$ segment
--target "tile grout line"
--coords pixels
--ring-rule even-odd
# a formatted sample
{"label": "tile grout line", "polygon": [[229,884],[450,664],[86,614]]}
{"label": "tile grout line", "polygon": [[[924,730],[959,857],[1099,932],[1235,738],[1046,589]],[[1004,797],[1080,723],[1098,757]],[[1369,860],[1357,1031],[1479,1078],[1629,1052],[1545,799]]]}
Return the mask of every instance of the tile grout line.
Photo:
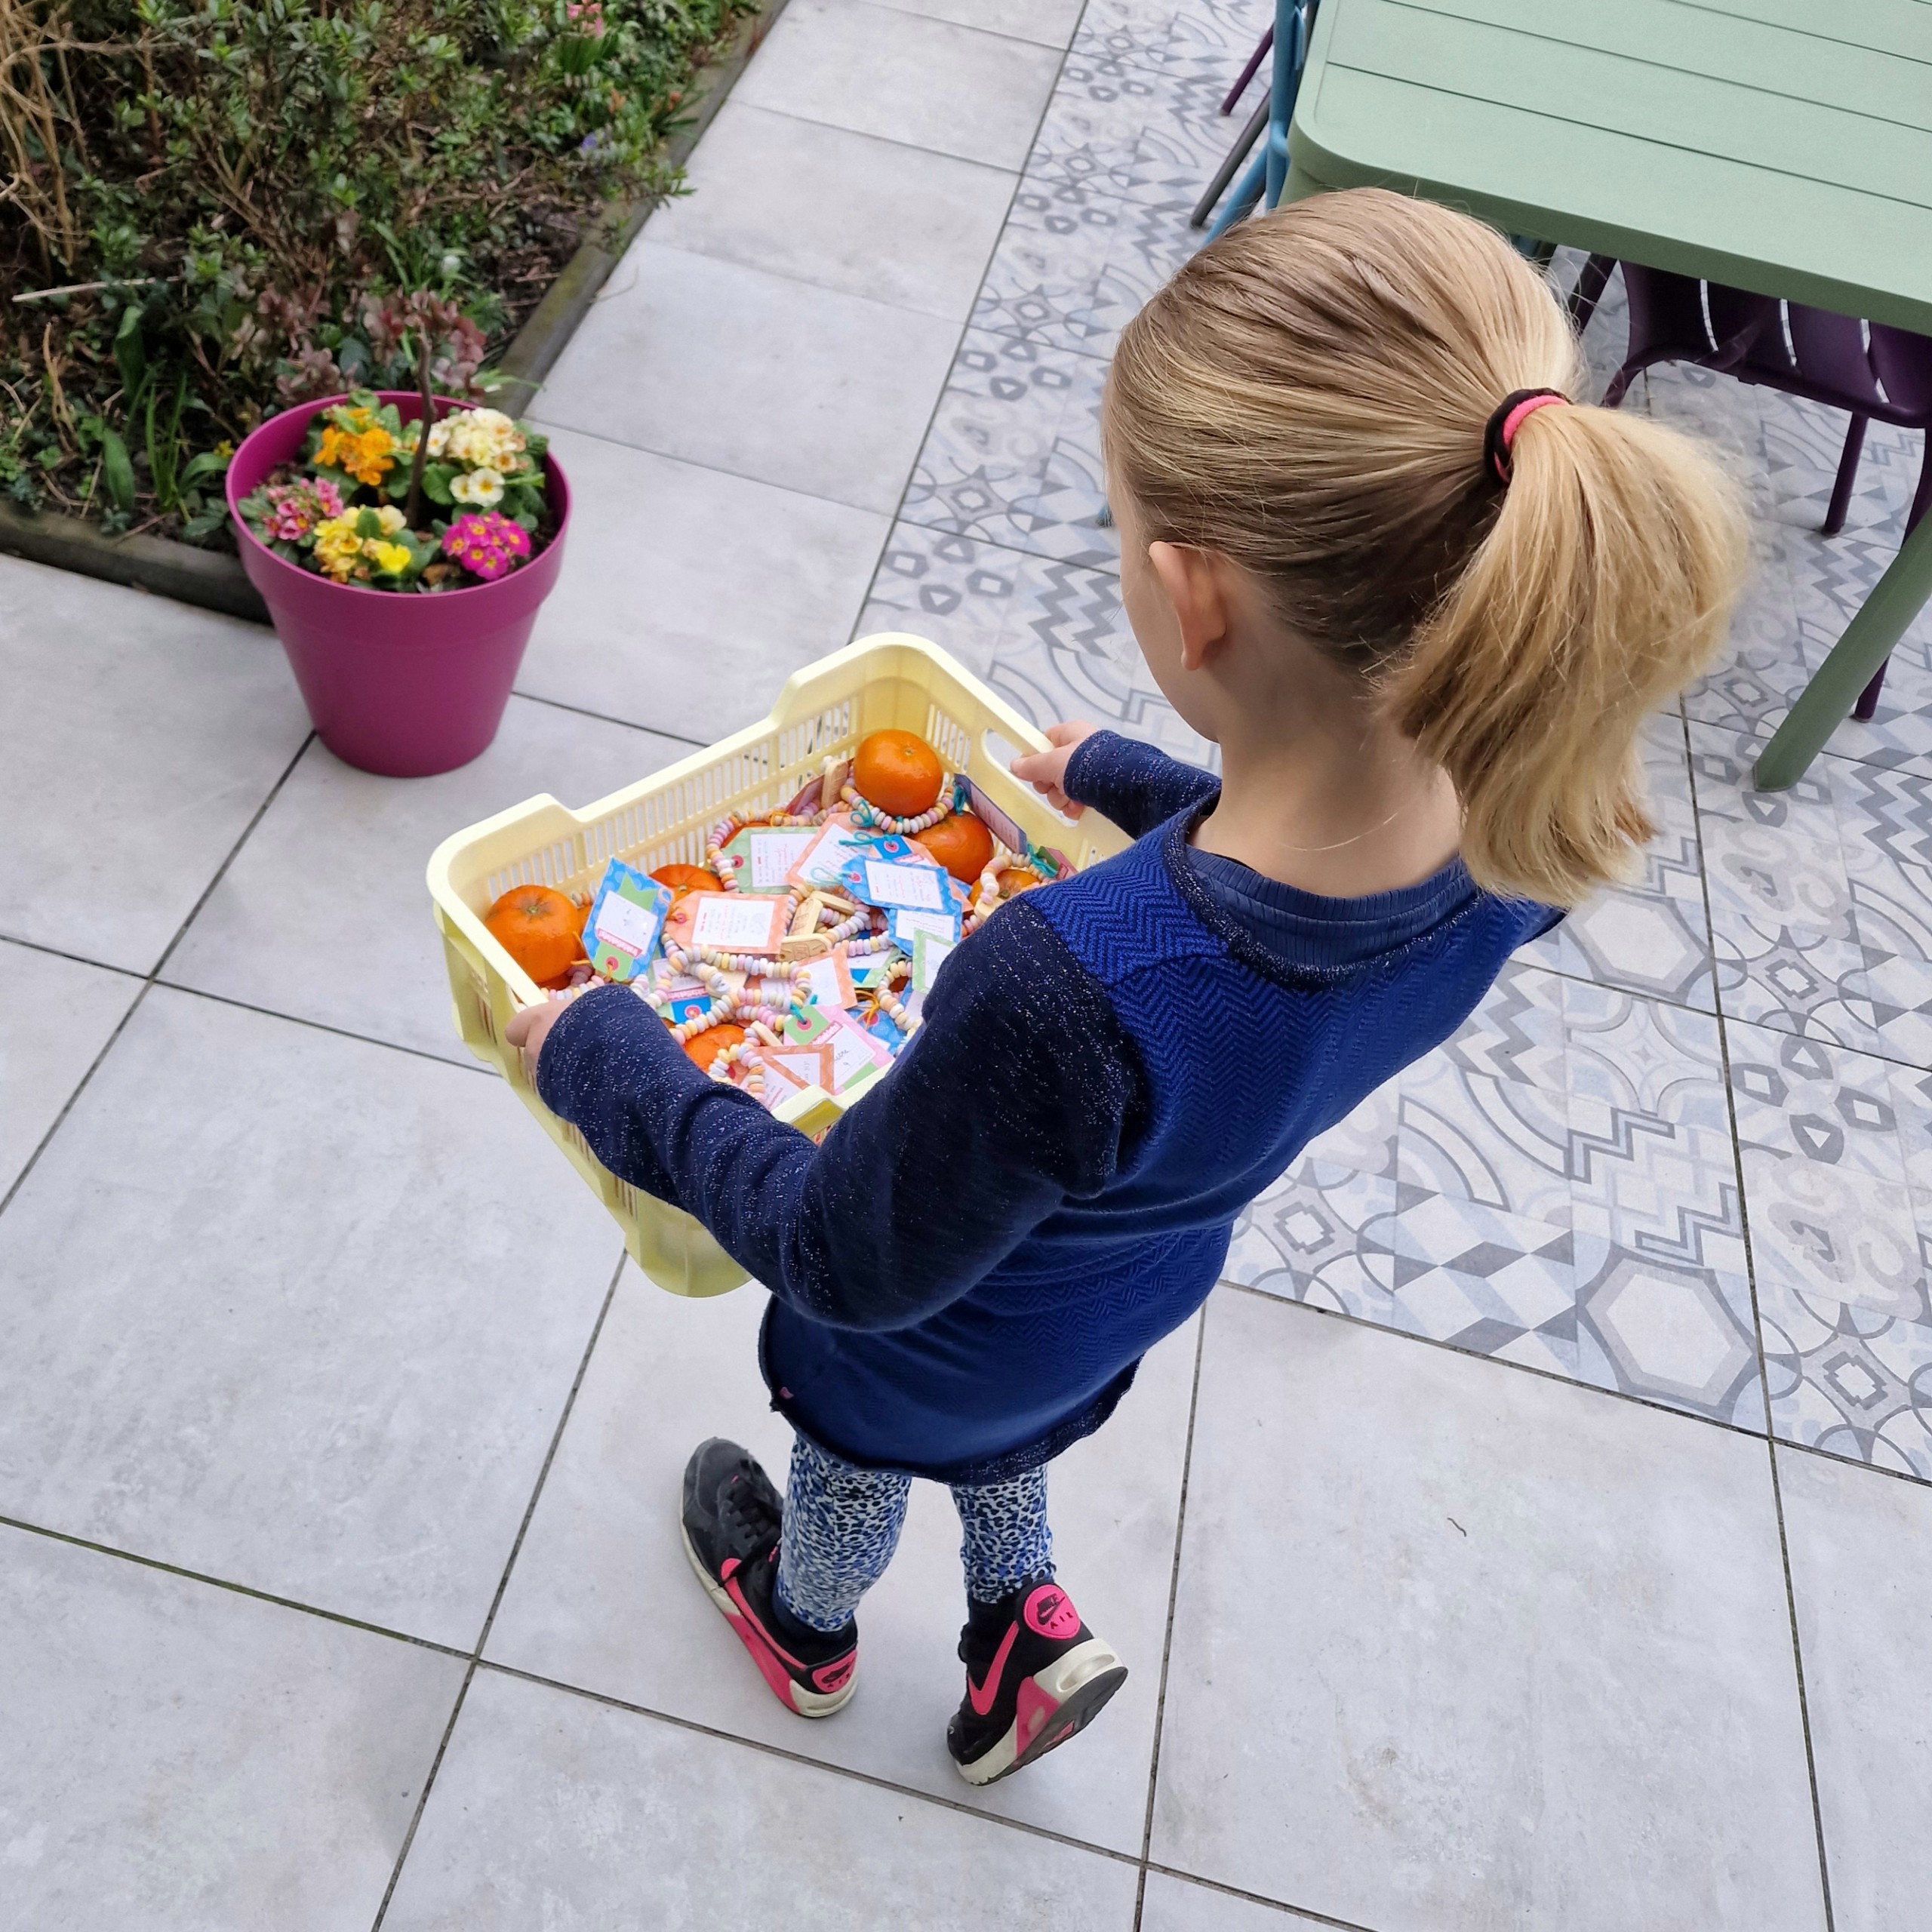
{"label": "tile grout line", "polygon": [[[1755,1257],[1730,1056],[1727,1020],[1721,1010],[1718,1022],[1718,1042],[1739,1203],[1740,1217],[1765,1420],[1767,1457],[1789,1623],[1809,1792],[1813,1816],[1826,1932],[1832,1932],[1834,1921],[1828,1858],[1791,1564],[1761,1309],[1755,1278]],[[1679,699],[1695,823],[1700,879],[1704,891],[1707,924],[1710,918],[1710,903],[1695,758],[1690,755],[1690,727]]]}
{"label": "tile grout line", "polygon": [[[635,721],[605,713],[525,691],[513,689],[512,695],[521,700],[661,738],[697,749],[709,749],[708,743],[660,727],[637,724]],[[578,435],[589,435],[588,432],[571,432]],[[629,448],[631,445],[613,445],[616,447]]]}
{"label": "tile grout line", "polygon": [[1139,1862],[1132,1854],[1017,1817],[983,1809],[968,1801],[902,1783],[849,1765],[828,1761],[586,1687],[490,1660],[481,1660],[481,1671],[555,1691],[712,1740],[743,1749],[809,1770],[817,1771],[1005,1830],[1011,1830],[1137,1869]]}
{"label": "tile grout line", "polygon": [[1294,1915],[1321,1926],[1334,1928],[1334,1932],[1376,1932],[1376,1928],[1325,1914],[1310,1906],[1288,1903],[1195,1873],[1149,1860],[1145,1869],[1214,1893],[1265,1906],[1276,1912]]}
{"label": "tile grout line", "polygon": [[[868,129],[855,128],[797,111],[746,100],[740,103],[742,110],[786,120],[799,126],[814,127],[861,140],[875,142],[906,152],[946,161],[999,174],[1017,176],[1023,171],[1023,167],[1014,168],[975,157],[958,155]],[[1041,53],[1053,53],[1058,51],[1044,43],[1021,42],[1022,45],[1036,48]],[[694,198],[702,191],[704,183],[694,181],[691,191]],[[994,34],[993,38],[1015,39],[1018,37]],[[932,16],[908,15],[911,17],[932,19]]]}
{"label": "tile grout line", "polygon": [[152,968],[142,977],[143,983],[4,1194],[0,1195],[0,1214],[9,1208],[72,1109],[155,984],[163,968],[307,751],[316,735],[311,729],[302,741],[195,901]]}
{"label": "tile grout line", "polygon": [[1088,0],[1084,0],[1067,48],[1061,51],[1051,86],[1048,89],[1020,171],[1014,174],[1013,189],[956,338],[954,351],[937,392],[895,506],[888,515],[887,527],[850,627],[848,641],[857,637],[866,609],[872,603],[891,546],[894,529],[906,518],[904,511],[968,336],[973,328],[987,281],[1011,222],[1030,162],[1063,81],[1074,41],[1084,21]]}
{"label": "tile grout line", "polygon": [[1814,1820],[1826,1932],[1833,1932],[1835,1923],[1828,1857],[1795,1600],[1775,1439],[1767,1439],[1767,1450],[1789,1618],[1799,1712]]}
{"label": "tile grout line", "polygon": [[1185,1523],[1208,1324],[1207,1304],[1197,1312],[1197,1343],[1181,1469],[1181,1479],[1164,1632],[1146,1799],[1145,1805],[1132,1932],[1141,1932],[1148,1867],[1155,1814],[1174,1621],[1184,1545]]}
{"label": "tile grout line", "polygon": [[8,1515],[0,1514],[0,1526],[193,1583],[459,1660],[469,1654],[454,1646],[205,1572]]}
{"label": "tile grout line", "polygon": [[622,1276],[628,1254],[620,1253],[552,1437],[475,1643],[403,1839],[371,1930],[380,1931],[488,1638],[494,1623]]}
{"label": "tile grout line", "polygon": [[[924,20],[931,24],[954,27],[992,39],[1011,42],[1044,52],[1065,51],[1051,43],[1031,40],[1025,36],[964,21],[957,21],[896,4],[896,0],[860,0],[878,11],[896,12],[907,18]],[[1077,19],[1074,31],[1076,36],[1080,23]],[[1084,5],[1080,18],[1084,19]]]}

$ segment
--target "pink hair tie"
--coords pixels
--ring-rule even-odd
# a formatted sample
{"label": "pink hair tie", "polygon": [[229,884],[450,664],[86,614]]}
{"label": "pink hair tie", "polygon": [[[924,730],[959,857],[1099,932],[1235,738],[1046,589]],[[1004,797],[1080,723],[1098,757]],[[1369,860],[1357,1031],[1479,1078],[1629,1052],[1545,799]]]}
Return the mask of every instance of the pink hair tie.
{"label": "pink hair tie", "polygon": [[1511,475],[1509,451],[1521,423],[1539,408],[1568,403],[1570,399],[1561,392],[1547,388],[1517,391],[1506,397],[1489,417],[1484,429],[1484,451],[1486,466],[1506,486]]}

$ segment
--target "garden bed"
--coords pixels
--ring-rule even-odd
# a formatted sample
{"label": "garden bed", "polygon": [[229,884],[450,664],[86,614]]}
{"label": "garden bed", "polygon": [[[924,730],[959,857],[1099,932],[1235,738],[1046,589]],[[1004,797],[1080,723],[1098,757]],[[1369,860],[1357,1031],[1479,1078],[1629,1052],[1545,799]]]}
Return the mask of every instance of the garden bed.
{"label": "garden bed", "polygon": [[[512,19],[531,68],[518,83],[553,109],[540,151],[517,174],[514,145],[498,141],[481,188],[460,167],[432,182],[399,159],[389,189],[411,200],[405,246],[393,220],[377,217],[379,248],[361,248],[370,224],[329,223],[329,249],[310,247],[298,225],[278,240],[289,261],[318,275],[293,297],[268,273],[261,235],[249,230],[235,249],[206,220],[176,238],[177,271],[168,278],[166,248],[150,238],[148,258],[82,278],[101,285],[0,309],[0,550],[257,620],[266,614],[239,565],[220,506],[226,448],[285,403],[383,377],[386,315],[405,292],[434,288],[465,308],[466,326],[443,346],[437,374],[446,392],[490,370],[492,404],[515,414],[525,408],[648,213],[677,185],[683,162],[785,0],[751,5],[722,0],[557,0]],[[43,78],[68,63],[64,99],[88,98],[75,71],[91,40],[71,14],[1,1],[0,110],[19,150],[23,21],[65,42],[32,68]],[[0,272],[11,293],[38,294],[37,275],[107,267],[126,236],[39,259],[47,239],[16,198],[0,205]],[[336,12],[320,0],[310,10],[285,6],[273,17],[323,36],[405,15],[403,32],[508,18],[511,10],[451,0]],[[657,77],[657,98],[612,105],[613,85],[591,107],[541,63],[574,64],[609,41],[630,75]],[[417,103],[398,138],[424,155],[451,128],[392,75],[358,97],[365,115],[401,91]],[[208,10],[177,18],[208,35],[219,16],[236,48],[248,10],[214,0]],[[146,95],[137,93],[111,117],[137,147],[146,140]],[[577,137],[574,159],[558,155],[582,119],[622,120],[601,162],[597,126]],[[41,168],[39,221],[54,221],[54,189],[71,186],[71,164],[59,181]],[[206,135],[162,131],[164,150],[202,152]],[[526,195],[506,205],[490,183],[506,170]],[[324,187],[340,203],[360,192],[339,170]],[[121,199],[138,212],[153,193],[137,176]],[[58,146],[69,119],[57,103],[52,122]],[[75,148],[91,134],[82,113],[71,137]],[[226,293],[211,330],[211,288]],[[88,192],[111,202],[95,174]],[[452,232],[472,245],[442,247]]]}

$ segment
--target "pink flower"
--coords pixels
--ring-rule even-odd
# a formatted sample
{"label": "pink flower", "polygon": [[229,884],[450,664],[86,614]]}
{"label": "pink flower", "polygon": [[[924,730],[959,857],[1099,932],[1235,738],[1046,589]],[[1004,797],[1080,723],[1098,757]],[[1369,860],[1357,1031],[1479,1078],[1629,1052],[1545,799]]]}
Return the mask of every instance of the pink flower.
{"label": "pink flower", "polygon": [[497,580],[529,558],[532,548],[530,537],[520,525],[499,512],[492,511],[466,515],[454,520],[445,533],[441,546],[444,553],[469,571],[486,581]]}
{"label": "pink flower", "polygon": [[583,32],[590,38],[601,38],[606,29],[601,12],[601,0],[570,0],[566,8],[567,20],[577,24]]}
{"label": "pink flower", "polygon": [[337,485],[328,480],[303,478],[289,485],[271,486],[266,493],[269,509],[266,522],[269,537],[293,543],[309,536],[317,524],[342,515],[343,506]]}

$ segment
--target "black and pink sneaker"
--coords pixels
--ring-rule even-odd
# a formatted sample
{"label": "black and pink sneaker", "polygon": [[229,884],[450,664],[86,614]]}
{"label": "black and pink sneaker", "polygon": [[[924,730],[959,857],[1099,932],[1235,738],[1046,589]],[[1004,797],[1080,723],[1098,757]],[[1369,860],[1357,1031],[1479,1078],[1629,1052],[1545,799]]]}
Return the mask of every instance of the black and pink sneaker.
{"label": "black and pink sneaker", "polygon": [[684,1474],[682,1513],[683,1540],[691,1567],[752,1658],[776,1697],[797,1714],[815,1718],[830,1715],[849,1700],[856,1687],[857,1623],[830,1636],[780,1626],[771,1597],[777,1566],[783,1503],[757,1460],[735,1443],[712,1438],[694,1451]]}
{"label": "black and pink sneaker", "polygon": [[1128,1672],[1112,1648],[1085,1626],[1069,1598],[1055,1583],[1023,1586],[995,1606],[977,1606],[963,1632],[958,1652],[968,1669],[968,1694],[948,1726],[947,1743],[961,1776],[974,1786],[990,1783],[1038,1759],[1084,1727],[1124,1682]]}

